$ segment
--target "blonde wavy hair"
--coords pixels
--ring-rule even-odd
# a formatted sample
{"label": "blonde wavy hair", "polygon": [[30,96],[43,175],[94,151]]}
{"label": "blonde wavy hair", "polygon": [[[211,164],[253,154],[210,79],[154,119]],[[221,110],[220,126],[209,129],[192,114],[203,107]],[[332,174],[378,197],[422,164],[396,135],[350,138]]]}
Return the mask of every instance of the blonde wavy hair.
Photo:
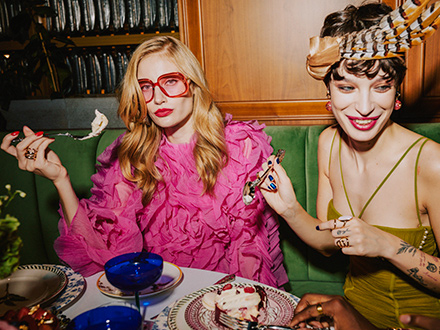
{"label": "blonde wavy hair", "polygon": [[204,73],[198,61],[189,49],[180,41],[172,37],[164,36],[152,38],[139,45],[133,54],[128,65],[125,76],[118,89],[119,103],[118,114],[127,127],[127,131],[118,150],[118,158],[123,175],[128,180],[136,183],[143,192],[142,202],[145,206],[150,202],[158,184],[163,178],[155,165],[163,130],[148,117],[147,106],[137,80],[138,67],[141,60],[152,54],[159,54],[165,57],[176,65],[181,73],[188,79],[193,99],[193,109],[194,129],[197,135],[197,141],[193,152],[198,173],[204,185],[203,193],[213,194],[214,187],[219,173],[229,160],[224,135],[224,122],[222,114],[216,106],[208,89]]}

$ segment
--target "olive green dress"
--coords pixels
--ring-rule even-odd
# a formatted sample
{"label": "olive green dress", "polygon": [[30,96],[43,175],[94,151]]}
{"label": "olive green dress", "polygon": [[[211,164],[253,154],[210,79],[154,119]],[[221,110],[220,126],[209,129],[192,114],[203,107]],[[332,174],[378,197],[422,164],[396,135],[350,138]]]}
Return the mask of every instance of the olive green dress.
{"label": "olive green dress", "polygon": [[[379,328],[396,327],[403,327],[398,318],[402,314],[421,314],[440,318],[440,296],[426,289],[387,261],[377,258],[350,256],[350,265],[344,287],[345,298],[363,315]],[[416,206],[420,225],[416,228],[394,228],[379,226],[374,226],[400,238],[415,247],[422,246],[421,250],[429,255],[438,256],[437,244],[430,226],[422,226],[417,201]],[[376,193],[381,187],[413,146],[418,143],[420,138],[408,149],[366,204],[358,217],[361,218],[363,212]],[[341,214],[335,208],[331,199],[328,208],[327,220],[337,219]],[[417,200],[417,178],[415,178],[415,191]],[[427,138],[420,147],[419,154],[425,142],[426,144]],[[347,192],[346,191],[347,200],[350,204]],[[435,269],[437,273],[440,269]],[[433,264],[432,267],[438,268]],[[417,156],[416,167],[418,163]]]}

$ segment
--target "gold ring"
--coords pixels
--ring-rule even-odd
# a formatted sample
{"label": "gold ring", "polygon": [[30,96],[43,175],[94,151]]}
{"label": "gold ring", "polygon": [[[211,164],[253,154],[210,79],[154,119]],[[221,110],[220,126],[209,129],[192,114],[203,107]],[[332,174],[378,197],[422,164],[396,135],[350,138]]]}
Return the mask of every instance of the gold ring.
{"label": "gold ring", "polygon": [[24,154],[25,158],[29,159],[30,160],[34,160],[36,159],[38,150],[33,148],[27,147]]}
{"label": "gold ring", "polygon": [[337,228],[337,221],[335,218],[333,221],[333,229]]}
{"label": "gold ring", "polygon": [[339,247],[340,248],[349,247],[350,245],[348,237],[343,237],[341,238],[337,240],[336,239],[335,245]]}
{"label": "gold ring", "polygon": [[319,303],[317,304],[316,305],[316,309],[319,315],[323,314],[323,309],[321,304]]}

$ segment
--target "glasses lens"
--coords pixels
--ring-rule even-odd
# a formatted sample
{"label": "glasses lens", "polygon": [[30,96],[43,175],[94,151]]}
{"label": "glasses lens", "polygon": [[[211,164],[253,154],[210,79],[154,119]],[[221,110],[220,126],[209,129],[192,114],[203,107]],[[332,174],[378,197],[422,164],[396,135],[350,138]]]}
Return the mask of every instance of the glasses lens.
{"label": "glasses lens", "polygon": [[158,81],[158,83],[162,90],[164,90],[168,96],[173,97],[180,96],[184,94],[186,92],[187,88],[187,84],[185,79],[182,75],[173,73],[174,74],[169,74],[161,76]]}
{"label": "glasses lens", "polygon": [[148,103],[153,98],[154,88],[154,84],[149,80],[143,80],[139,82],[140,86],[141,89],[144,96],[145,101]]}

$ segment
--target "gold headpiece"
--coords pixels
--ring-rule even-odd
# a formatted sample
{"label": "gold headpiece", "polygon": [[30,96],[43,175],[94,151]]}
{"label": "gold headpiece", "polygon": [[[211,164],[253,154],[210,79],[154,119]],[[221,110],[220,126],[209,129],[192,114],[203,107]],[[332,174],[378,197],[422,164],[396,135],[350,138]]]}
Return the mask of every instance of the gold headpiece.
{"label": "gold headpiece", "polygon": [[315,79],[322,80],[329,71],[331,66],[342,58],[347,59],[359,60],[380,59],[401,56],[409,49],[413,46],[418,45],[425,41],[429,36],[433,34],[440,24],[440,0],[425,9],[425,7],[430,0],[407,0],[403,5],[383,17],[379,23],[367,29],[350,33],[340,37],[312,37],[310,40],[310,52],[307,58],[307,71]]}

